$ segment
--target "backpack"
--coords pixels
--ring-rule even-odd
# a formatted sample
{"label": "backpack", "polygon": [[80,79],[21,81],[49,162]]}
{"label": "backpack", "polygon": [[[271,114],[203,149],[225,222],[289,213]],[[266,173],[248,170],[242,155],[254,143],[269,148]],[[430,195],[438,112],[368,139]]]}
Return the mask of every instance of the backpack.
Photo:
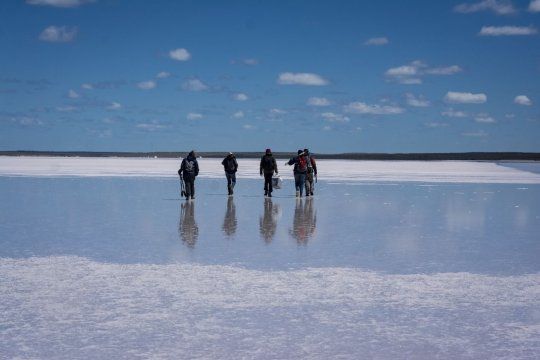
{"label": "backpack", "polygon": [[299,172],[306,172],[307,170],[307,161],[305,156],[299,156],[298,159],[298,163],[297,168]]}
{"label": "backpack", "polygon": [[271,156],[266,156],[266,154],[263,158],[262,164],[262,168],[267,171],[271,171],[274,170],[273,157]]}
{"label": "backpack", "polygon": [[194,173],[195,169],[195,164],[194,160],[190,160],[186,159],[184,169],[184,171],[190,173]]}

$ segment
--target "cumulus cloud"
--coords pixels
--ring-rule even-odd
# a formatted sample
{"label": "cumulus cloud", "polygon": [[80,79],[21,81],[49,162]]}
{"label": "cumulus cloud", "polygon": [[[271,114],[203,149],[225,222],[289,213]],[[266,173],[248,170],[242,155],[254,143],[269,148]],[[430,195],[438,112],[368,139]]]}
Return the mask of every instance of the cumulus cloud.
{"label": "cumulus cloud", "polygon": [[279,74],[277,82],[283,85],[295,85],[318,86],[323,86],[329,84],[328,80],[324,79],[324,78],[317,74],[311,73],[296,73],[287,72]]}
{"label": "cumulus cloud", "polygon": [[441,112],[441,115],[447,117],[460,118],[464,118],[468,116],[467,113],[450,108],[450,109]]}
{"label": "cumulus cloud", "polygon": [[307,105],[314,106],[327,106],[331,105],[331,103],[328,99],[321,97],[312,97],[308,99],[307,104]]}
{"label": "cumulus cloud", "polygon": [[348,113],[362,114],[383,115],[394,115],[403,113],[406,110],[398,106],[372,104],[374,105],[367,104],[363,102],[352,102],[345,106],[344,107],[344,111]]}
{"label": "cumulus cloud", "polygon": [[203,115],[199,113],[188,113],[186,117],[189,120],[198,120],[203,118]]}
{"label": "cumulus cloud", "polygon": [[499,15],[507,15],[516,13],[517,11],[514,7],[510,1],[502,0],[484,0],[477,3],[466,3],[460,4],[454,7],[454,12],[465,13],[471,13],[485,11],[491,11]]}
{"label": "cumulus cloud", "polygon": [[422,96],[417,97],[410,93],[408,93],[404,96],[406,96],[406,100],[408,105],[410,106],[417,107],[426,107],[430,106],[430,102],[427,100]]}
{"label": "cumulus cloud", "polygon": [[533,12],[540,12],[540,0],[532,0],[529,5],[528,10],[528,11]]}
{"label": "cumulus cloud", "polygon": [[70,8],[78,7],[84,4],[88,3],[92,3],[96,1],[97,0],[26,0],[26,3],[30,5],[49,6],[55,7]]}
{"label": "cumulus cloud", "polygon": [[68,97],[73,99],[81,97],[80,96],[77,92],[72,89],[71,88],[68,92]]}
{"label": "cumulus cloud", "polygon": [[162,79],[170,77],[172,75],[168,72],[162,71],[163,72],[159,72],[156,76],[157,78]]}
{"label": "cumulus cloud", "polygon": [[408,64],[388,69],[385,73],[386,78],[391,81],[397,82],[401,84],[413,85],[422,83],[422,76],[427,75],[453,75],[463,71],[462,68],[457,65],[453,65],[444,67],[430,67],[419,59]]}
{"label": "cumulus cloud", "polygon": [[90,90],[94,89],[93,85],[88,83],[85,83],[81,85],[81,88],[88,90]]}
{"label": "cumulus cloud", "polygon": [[239,101],[246,101],[248,100],[248,96],[246,94],[242,93],[237,93],[233,95],[233,99]]}
{"label": "cumulus cloud", "polygon": [[483,26],[478,34],[481,36],[524,36],[537,34],[537,29],[531,26],[527,27],[515,26]]}
{"label": "cumulus cloud", "polygon": [[475,116],[475,121],[481,123],[493,123],[497,121],[492,117],[487,114],[483,113],[481,113]]}
{"label": "cumulus cloud", "polygon": [[112,102],[108,107],[107,105],[107,109],[110,110],[117,110],[122,108],[122,105],[120,103],[116,102]]}
{"label": "cumulus cloud", "polygon": [[341,114],[337,114],[330,112],[326,112],[321,114],[321,117],[330,122],[348,122],[350,121],[349,117],[345,116]]}
{"label": "cumulus cloud", "polygon": [[476,104],[485,103],[487,100],[487,96],[482,93],[475,94],[467,92],[456,92],[450,91],[445,95],[444,100],[449,103],[459,103]]}
{"label": "cumulus cloud", "polygon": [[179,48],[169,51],[169,57],[174,60],[179,61],[186,61],[190,59],[191,55],[186,48]]}
{"label": "cumulus cloud", "polygon": [[139,82],[137,85],[137,87],[141,89],[146,90],[154,89],[157,85],[155,81],[151,80],[147,81]]}
{"label": "cumulus cloud", "polygon": [[40,40],[48,42],[59,42],[57,43],[66,42],[70,42],[76,39],[78,31],[77,27],[59,26],[49,26],[42,31],[39,36]]}
{"label": "cumulus cloud", "polygon": [[247,130],[254,129],[254,126],[250,124],[245,124],[244,123],[243,128]]}
{"label": "cumulus cloud", "polygon": [[182,88],[185,90],[198,92],[199,91],[204,91],[208,90],[209,87],[203,82],[199,79],[197,78],[187,79],[182,85]]}
{"label": "cumulus cloud", "polygon": [[519,95],[515,97],[514,102],[515,103],[519,105],[530,106],[532,105],[532,101],[525,95]]}
{"label": "cumulus cloud", "polygon": [[380,46],[385,45],[389,43],[389,40],[385,37],[373,37],[375,38],[371,38],[364,42],[364,45],[373,46]]}
{"label": "cumulus cloud", "polygon": [[245,115],[243,111],[238,111],[236,112],[231,116],[236,119],[240,119],[245,117]]}

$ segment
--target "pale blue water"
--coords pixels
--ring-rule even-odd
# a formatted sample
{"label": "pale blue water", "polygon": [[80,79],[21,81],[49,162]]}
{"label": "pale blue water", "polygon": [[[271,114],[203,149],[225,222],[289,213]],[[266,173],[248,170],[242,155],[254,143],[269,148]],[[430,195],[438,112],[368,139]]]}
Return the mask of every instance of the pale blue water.
{"label": "pale blue water", "polygon": [[292,196],[292,184],[285,182],[284,189],[275,191],[273,199],[265,199],[261,193],[261,180],[239,180],[234,198],[226,197],[224,181],[203,179],[197,180],[197,199],[189,202],[179,198],[177,181],[160,179],[92,178],[45,179],[27,178],[0,178],[1,201],[0,257],[75,255],[103,262],[124,263],[149,263],[194,262],[204,264],[234,264],[255,269],[281,269],[330,266],[351,267],[395,273],[471,272],[489,274],[518,274],[538,272],[540,251],[540,185],[449,184],[435,185],[411,183],[381,184],[350,183],[344,184],[317,183],[316,198],[297,200]]}

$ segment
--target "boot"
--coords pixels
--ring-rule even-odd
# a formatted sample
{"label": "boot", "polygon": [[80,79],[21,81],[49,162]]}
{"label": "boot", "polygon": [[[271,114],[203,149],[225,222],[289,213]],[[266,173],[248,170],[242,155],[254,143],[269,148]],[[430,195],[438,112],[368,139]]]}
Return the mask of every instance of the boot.
{"label": "boot", "polygon": [[296,197],[300,197],[300,192],[298,191],[296,191]]}

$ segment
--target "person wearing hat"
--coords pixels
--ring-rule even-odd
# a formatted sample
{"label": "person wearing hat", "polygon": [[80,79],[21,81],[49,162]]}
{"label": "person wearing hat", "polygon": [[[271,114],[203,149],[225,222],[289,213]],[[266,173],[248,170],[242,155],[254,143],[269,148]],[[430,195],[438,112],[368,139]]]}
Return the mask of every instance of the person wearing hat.
{"label": "person wearing hat", "polygon": [[195,179],[199,172],[199,168],[194,149],[182,161],[180,168],[178,172],[182,177],[185,185],[185,192],[186,200],[193,199],[195,198],[195,189],[194,185]]}
{"label": "person wearing hat", "polygon": [[303,151],[307,164],[307,169],[306,180],[305,184],[306,196],[314,196],[314,181],[317,176],[317,168],[316,163],[314,157],[310,154],[309,149],[305,148]]}
{"label": "person wearing hat", "polygon": [[265,182],[264,183],[264,191],[265,191],[264,195],[270,197],[272,196],[273,187],[272,184],[272,177],[274,174],[278,175],[278,170],[276,161],[272,154],[271,149],[266,149],[265,154],[261,157],[260,166],[260,174],[262,177],[264,173]]}
{"label": "person wearing hat", "polygon": [[238,168],[238,164],[234,155],[232,152],[229,152],[227,156],[223,159],[222,164],[223,165],[227,181],[228,195],[233,195],[233,190],[235,186],[236,182],[236,173]]}
{"label": "person wearing hat", "polygon": [[284,164],[289,165],[294,165],[293,171],[295,182],[296,193],[296,197],[301,197],[303,193],[304,186],[305,186],[307,171],[307,160],[304,154],[303,150],[298,150],[297,155],[289,160],[289,161]]}

